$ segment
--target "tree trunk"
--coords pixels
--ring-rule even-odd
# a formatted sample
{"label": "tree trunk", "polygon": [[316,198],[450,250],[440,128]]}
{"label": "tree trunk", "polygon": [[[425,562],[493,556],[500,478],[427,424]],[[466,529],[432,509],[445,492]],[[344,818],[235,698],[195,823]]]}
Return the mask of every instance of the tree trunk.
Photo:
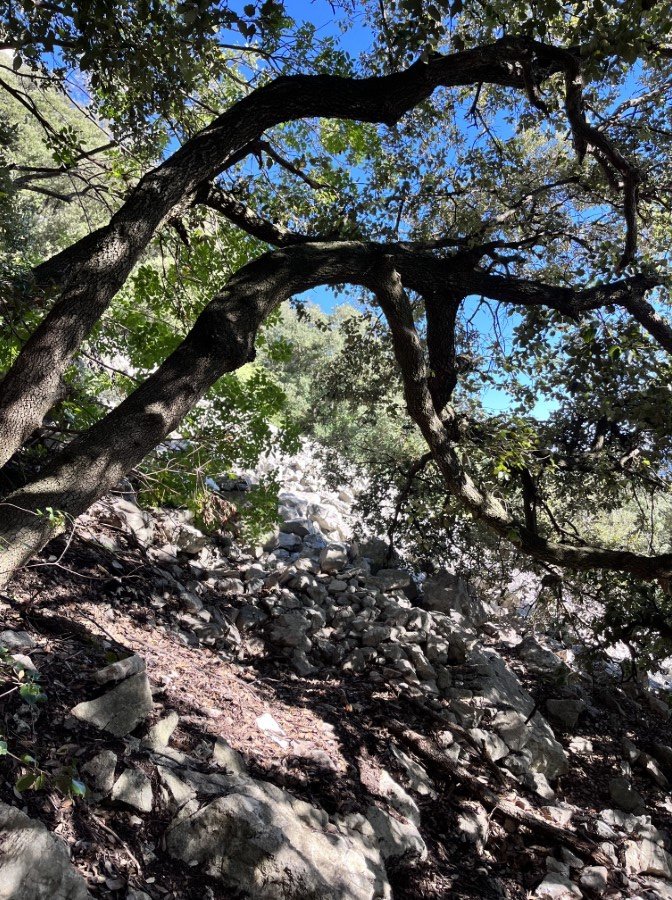
{"label": "tree trunk", "polygon": [[[418,62],[399,74],[358,79],[324,75],[280,77],[242,99],[185,144],[163,164],[144,177],[108,224],[35,269],[38,286],[49,284],[63,287],[53,308],[32,335],[0,386],[0,469],[22,445],[54,404],[62,377],[73,356],[122,285],[161,224],[182,207],[188,205],[198,189],[230,165],[232,157],[272,127],[283,122],[312,117],[337,118],[391,124],[431,94],[439,86],[454,86],[484,82],[522,88],[526,85],[521,69],[514,64],[524,52],[518,43],[503,40],[487,46]],[[537,47],[539,78],[562,68],[558,57]]]}
{"label": "tree trunk", "polygon": [[[223,374],[237,368],[254,357],[254,340],[260,324],[280,302],[315,285],[352,283],[374,289],[390,325],[397,361],[401,369],[409,413],[420,429],[449,490],[470,513],[535,559],[575,569],[603,568],[629,572],[643,578],[668,577],[672,571],[672,555],[648,556],[593,547],[554,543],[534,533],[512,518],[500,501],[479,489],[464,469],[446,426],[453,414],[448,405],[443,411],[444,421],[438,416],[429,385],[429,371],[413,319],[412,311],[397,270],[401,271],[408,286],[424,294],[454,281],[465,297],[475,277],[448,260],[410,251],[403,245],[381,246],[369,243],[340,241],[333,243],[310,243],[268,253],[238,271],[201,314],[183,342],[149,378],[111,413],[67,446],[32,482],[0,503],[0,586],[10,579],[14,571],[114,485],[172,431],[203,394]],[[517,302],[541,303],[574,310],[573,297],[542,284],[494,278],[488,284],[478,276],[483,293],[505,302],[509,290]],[[598,305],[613,302],[619,291],[630,294],[630,280],[618,285],[595,289],[590,298],[580,291],[582,300]]]}
{"label": "tree trunk", "polygon": [[136,391],[83,435],[72,441],[35,479],[0,503],[0,586],[7,583],[15,571],[105,493],[173,431],[198,400],[224,373],[232,371],[254,358],[254,340],[259,325],[281,301],[316,284],[342,282],[344,268],[364,270],[371,259],[360,244],[340,243],[296,248],[291,255],[280,251],[263,256],[243,268],[231,278],[225,289],[209,303],[181,345]]}

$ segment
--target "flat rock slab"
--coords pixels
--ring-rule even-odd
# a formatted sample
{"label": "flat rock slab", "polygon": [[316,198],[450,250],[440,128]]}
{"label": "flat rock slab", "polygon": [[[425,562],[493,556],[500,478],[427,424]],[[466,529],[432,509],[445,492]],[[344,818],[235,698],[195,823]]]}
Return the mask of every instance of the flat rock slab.
{"label": "flat rock slab", "polygon": [[112,799],[125,804],[141,812],[151,812],[153,804],[153,794],[150,780],[143,772],[128,767],[114,784],[111,795]]}
{"label": "flat rock slab", "polygon": [[42,823],[34,820],[16,808],[0,802],[0,900],[91,900],[85,882],[72,866],[65,845],[50,833]]}
{"label": "flat rock slab", "polygon": [[79,720],[96,726],[118,737],[122,737],[134,730],[136,726],[151,714],[153,706],[152,696],[147,674],[141,673],[129,678],[111,690],[96,699],[80,703],[71,710],[71,714]]}

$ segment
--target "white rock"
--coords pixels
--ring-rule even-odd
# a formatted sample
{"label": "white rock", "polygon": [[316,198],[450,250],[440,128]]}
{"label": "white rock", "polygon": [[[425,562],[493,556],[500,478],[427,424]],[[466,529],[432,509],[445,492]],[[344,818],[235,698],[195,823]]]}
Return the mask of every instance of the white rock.
{"label": "white rock", "polygon": [[85,776],[88,783],[99,793],[106,794],[111,791],[115,780],[115,770],[117,762],[117,756],[112,750],[103,750],[95,756],[82,767],[82,771]]}
{"label": "white rock", "polygon": [[570,900],[583,897],[582,891],[565,876],[559,873],[549,872],[533,894],[534,898],[543,898],[543,900]]}
{"label": "white rock", "polygon": [[408,778],[411,788],[419,794],[423,796],[435,797],[436,793],[434,783],[423,765],[422,765],[402,750],[392,743],[390,748],[395,758],[404,769]]}
{"label": "white rock", "polygon": [[328,545],[321,551],[319,559],[321,570],[326,573],[340,572],[348,565],[348,557],[347,548],[342,544],[334,543]]}
{"label": "white rock", "polygon": [[144,672],[146,667],[144,659],[136,654],[132,654],[105,667],[97,671],[94,675],[94,679],[98,684],[102,684],[121,681],[139,673]]}
{"label": "white rock", "polygon": [[235,775],[245,775],[248,770],[241,754],[230,746],[224,738],[218,736],[215,741],[213,749],[212,762],[230,774]]}
{"label": "white rock", "polygon": [[189,555],[195,556],[209,544],[209,538],[198,529],[191,525],[184,523],[180,525],[174,540],[180,550]]}
{"label": "white rock", "polygon": [[478,853],[482,853],[488,839],[489,831],[489,817],[484,807],[476,801],[463,801],[460,805],[460,810],[457,817],[457,827],[462,837],[465,841],[474,845]]}
{"label": "white rock", "polygon": [[284,730],[276,721],[270,713],[265,713],[255,719],[256,726],[268,736],[272,740],[280,746],[284,748],[289,747],[289,742],[286,738],[286,734]]}
{"label": "white rock", "polygon": [[166,843],[169,854],[218,880],[229,890],[244,892],[257,900],[313,900],[318,897],[322,900],[380,900],[392,896],[381,856],[371,840],[359,832],[342,829],[340,834],[326,831],[327,819],[323,811],[297,800],[275,786],[246,779],[237,779],[237,791],[216,800],[194,814],[175,822],[167,832]]}
{"label": "white rock", "polygon": [[80,703],[71,710],[71,714],[76,718],[105,730],[118,737],[126,736],[142,721],[150,715],[153,709],[152,694],[146,674],[141,673],[127,679],[97,699]]}
{"label": "white rock", "polygon": [[372,826],[376,836],[383,861],[397,864],[402,863],[407,864],[422,861],[427,857],[427,847],[416,825],[408,819],[402,821],[393,817],[385,810],[376,805],[372,805],[367,809],[366,817]]}
{"label": "white rock", "polygon": [[672,856],[663,847],[651,840],[646,838],[640,841],[627,841],[625,845],[625,867],[627,872],[631,874],[647,874],[661,877],[672,881]]}
{"label": "white rock", "polygon": [[111,500],[106,500],[101,504],[103,508],[99,515],[100,521],[115,525],[131,533],[142,547],[149,547],[153,540],[155,528],[153,520],[150,515],[139,507],[136,503],[124,498],[115,498]]}
{"label": "white rock", "polygon": [[608,887],[608,871],[606,867],[602,866],[590,866],[583,869],[581,873],[579,881],[581,886],[599,895],[604,894]]}
{"label": "white rock", "polygon": [[0,646],[4,646],[9,650],[30,650],[36,645],[31,636],[26,631],[15,631],[7,629],[0,632]]}
{"label": "white rock", "polygon": [[147,736],[142,740],[142,746],[151,749],[157,750],[166,747],[179,722],[179,716],[176,711],[171,711],[168,715],[161,719],[149,729]]}

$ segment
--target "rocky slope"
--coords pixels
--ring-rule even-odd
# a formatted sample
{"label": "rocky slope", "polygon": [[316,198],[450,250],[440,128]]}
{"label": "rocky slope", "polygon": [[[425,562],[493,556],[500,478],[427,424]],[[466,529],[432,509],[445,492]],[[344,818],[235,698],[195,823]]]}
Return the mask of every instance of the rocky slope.
{"label": "rocky slope", "polygon": [[[350,488],[331,493],[308,452],[282,466],[281,526],[263,547],[243,549],[227,536],[206,537],[180,511],[141,511],[130,494],[107,499],[78,521],[75,538],[49,547],[39,566],[24,571],[4,605],[5,675],[37,668],[47,700],[30,705],[15,684],[2,698],[8,753],[1,796],[0,898],[260,898],[358,900],[455,897],[672,897],[672,861],[666,829],[672,825],[670,700],[635,683],[617,684],[605,670],[584,668],[579,656],[478,596],[470,585],[445,570],[423,581],[421,590],[405,568],[390,565],[380,540],[354,541]],[[33,773],[38,780],[20,792],[16,777]],[[249,479],[227,485],[233,494],[249,488]],[[64,793],[63,772],[72,780]]]}

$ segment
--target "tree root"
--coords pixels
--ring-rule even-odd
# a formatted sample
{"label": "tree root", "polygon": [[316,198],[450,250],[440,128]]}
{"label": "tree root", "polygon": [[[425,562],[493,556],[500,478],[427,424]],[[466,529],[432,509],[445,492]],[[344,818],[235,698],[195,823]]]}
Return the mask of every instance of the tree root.
{"label": "tree root", "polygon": [[392,734],[399,738],[425,762],[438,771],[443,777],[448,776],[459,779],[483,804],[493,815],[498,814],[511,819],[531,830],[568,846],[582,856],[591,858],[598,865],[612,867],[612,861],[605,855],[588,835],[581,836],[574,831],[551,822],[532,812],[519,807],[515,803],[500,796],[462,766],[435,748],[430,740],[397,722],[390,722],[388,727]]}

